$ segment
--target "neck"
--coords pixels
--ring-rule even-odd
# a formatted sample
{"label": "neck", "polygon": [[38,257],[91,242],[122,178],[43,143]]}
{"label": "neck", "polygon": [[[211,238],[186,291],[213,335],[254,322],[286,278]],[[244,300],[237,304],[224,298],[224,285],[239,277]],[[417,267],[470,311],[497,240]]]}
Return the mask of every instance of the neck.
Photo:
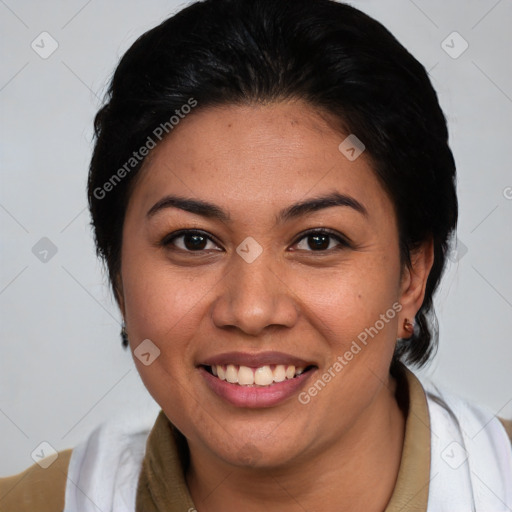
{"label": "neck", "polygon": [[288,512],[303,510],[364,510],[368,512],[382,512],[391,498],[400,466],[405,430],[405,418],[395,398],[396,380],[390,376],[387,386],[383,386],[374,403],[342,437],[319,453],[311,454],[306,463],[294,464],[274,470],[241,470],[200,453],[190,446],[190,464],[186,479],[192,498],[201,512],[234,512],[243,509],[247,511]]}

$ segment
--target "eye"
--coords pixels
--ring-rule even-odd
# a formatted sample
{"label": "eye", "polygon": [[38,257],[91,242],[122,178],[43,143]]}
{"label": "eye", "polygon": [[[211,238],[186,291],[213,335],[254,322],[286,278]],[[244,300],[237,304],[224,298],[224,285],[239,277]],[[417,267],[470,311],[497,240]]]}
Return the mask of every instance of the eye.
{"label": "eye", "polygon": [[325,229],[315,229],[317,230],[312,230],[302,234],[302,235],[295,244],[299,250],[302,250],[310,252],[325,252],[333,250],[337,250],[347,248],[351,246],[347,239],[338,233]]}
{"label": "eye", "polygon": [[[197,230],[182,230],[168,235],[162,240],[161,244],[166,247],[173,246],[181,250],[188,252],[199,252],[207,250],[217,250],[218,246],[214,242],[212,238],[205,233]],[[207,246],[210,242],[210,247]]]}
{"label": "eye", "polygon": [[[338,233],[327,229],[315,229],[301,234],[301,237],[293,244],[299,250],[309,252],[328,252],[351,247],[350,242],[344,237]],[[210,250],[222,250],[212,237],[204,232],[197,230],[182,230],[168,235],[162,240],[161,245],[165,247],[172,246],[185,252],[194,252],[198,253]]]}

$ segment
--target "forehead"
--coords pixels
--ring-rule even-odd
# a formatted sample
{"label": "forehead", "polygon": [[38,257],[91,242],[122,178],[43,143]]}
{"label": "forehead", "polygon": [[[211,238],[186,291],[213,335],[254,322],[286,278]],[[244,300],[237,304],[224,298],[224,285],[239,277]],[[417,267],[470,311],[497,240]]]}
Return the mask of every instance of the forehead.
{"label": "forehead", "polygon": [[364,151],[357,159],[350,159],[339,149],[349,134],[337,130],[335,118],[300,101],[258,105],[231,105],[212,108],[198,109],[180,121],[179,125],[151,152],[140,172],[134,191],[135,201],[146,206],[157,201],[167,192],[192,197],[200,197],[242,211],[253,205],[282,205],[305,197],[335,190],[358,198],[364,204],[386,202],[387,197],[375,175],[368,158]]}

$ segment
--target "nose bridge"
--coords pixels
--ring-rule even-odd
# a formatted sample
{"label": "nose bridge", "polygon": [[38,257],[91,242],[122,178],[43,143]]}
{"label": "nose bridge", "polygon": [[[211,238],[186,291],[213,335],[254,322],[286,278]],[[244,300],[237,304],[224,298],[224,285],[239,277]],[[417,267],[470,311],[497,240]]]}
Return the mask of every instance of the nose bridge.
{"label": "nose bridge", "polygon": [[270,325],[279,325],[291,327],[296,320],[297,310],[293,296],[289,289],[279,276],[279,271],[270,250],[258,250],[259,254],[255,255],[256,248],[249,240],[248,245],[240,244],[230,263],[231,268],[224,278],[224,288],[214,307],[213,316],[214,321],[218,327],[234,326],[247,333],[256,335]]}

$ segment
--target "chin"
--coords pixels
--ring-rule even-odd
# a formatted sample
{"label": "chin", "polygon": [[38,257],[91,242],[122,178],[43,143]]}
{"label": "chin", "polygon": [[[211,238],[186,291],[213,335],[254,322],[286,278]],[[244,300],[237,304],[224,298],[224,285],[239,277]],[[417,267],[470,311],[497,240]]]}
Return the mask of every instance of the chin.
{"label": "chin", "polygon": [[277,470],[294,462],[299,458],[303,457],[304,451],[306,447],[298,443],[295,437],[288,436],[281,439],[274,437],[272,442],[264,438],[249,440],[245,440],[248,438],[230,438],[221,452],[218,445],[210,447],[224,462],[239,468],[268,470]]}

